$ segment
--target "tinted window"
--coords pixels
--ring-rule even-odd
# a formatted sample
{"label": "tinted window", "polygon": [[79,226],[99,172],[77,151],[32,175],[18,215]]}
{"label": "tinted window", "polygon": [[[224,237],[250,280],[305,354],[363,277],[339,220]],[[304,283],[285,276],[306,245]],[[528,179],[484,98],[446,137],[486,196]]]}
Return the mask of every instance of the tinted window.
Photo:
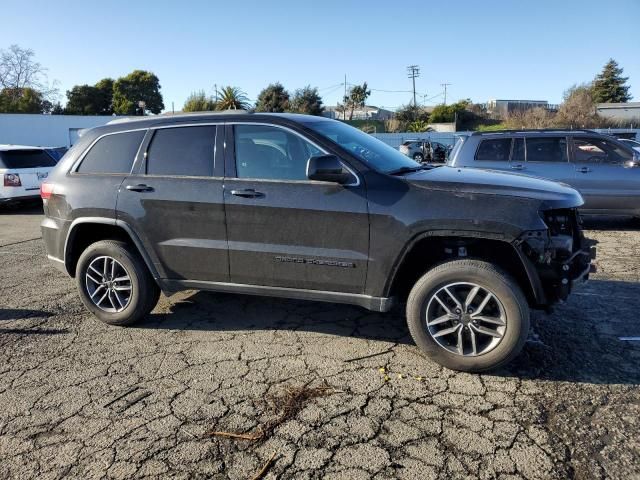
{"label": "tinted window", "polygon": [[0,151],[0,164],[9,169],[31,168],[44,167],[51,167],[56,165],[56,161],[43,150],[33,149],[35,150],[22,150]]}
{"label": "tinted window", "polygon": [[527,162],[567,162],[567,143],[565,137],[526,137],[526,148]]}
{"label": "tinted window", "polygon": [[523,138],[514,138],[513,142],[512,161],[515,162],[525,162],[525,146]]}
{"label": "tinted window", "polygon": [[295,180],[306,180],[306,165],[309,158],[320,153],[318,149],[297,135],[283,129],[275,127],[258,125],[236,125],[235,130],[235,147],[237,178],[244,178]]}
{"label": "tinted window", "polygon": [[633,155],[632,152],[614,143],[604,139],[596,138],[573,138],[573,149],[574,159],[576,162],[589,163],[614,164],[621,164],[632,159]]}
{"label": "tinted window", "polygon": [[508,161],[510,156],[511,142],[511,138],[502,138],[498,139],[490,139],[482,141],[476,153],[475,160],[490,161]]}
{"label": "tinted window", "polygon": [[145,130],[114,134],[105,136],[98,140],[85,156],[77,171],[81,173],[107,173],[126,174],[130,172],[133,163],[141,142],[145,134]]}
{"label": "tinted window", "polygon": [[182,127],[158,129],[155,133],[147,152],[147,174],[154,175],[181,176],[212,176],[215,142],[216,126],[197,126],[195,127]]}

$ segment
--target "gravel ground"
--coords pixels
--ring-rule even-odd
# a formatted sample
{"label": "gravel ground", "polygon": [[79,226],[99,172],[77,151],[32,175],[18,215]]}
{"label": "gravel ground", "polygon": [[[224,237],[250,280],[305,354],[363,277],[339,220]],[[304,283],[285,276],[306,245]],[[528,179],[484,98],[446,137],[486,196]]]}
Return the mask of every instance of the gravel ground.
{"label": "gravel ground", "polygon": [[[535,312],[532,335],[521,356],[507,368],[487,375],[471,375],[445,370],[422,357],[409,338],[401,310],[383,315],[348,306],[234,295],[184,292],[162,300],[149,319],[132,329],[105,326],[86,313],[76,293],[74,283],[48,264],[39,235],[40,211],[29,209],[0,213],[0,473],[0,478],[252,478],[275,453],[264,478],[302,479],[437,478],[640,478],[640,342],[622,342],[618,336],[640,336],[640,231],[632,222],[591,220],[586,234],[599,241],[598,273],[551,316]],[[280,424],[268,400],[293,386],[330,387],[323,396],[298,404]],[[251,433],[270,423],[273,427],[264,438],[254,441],[205,436],[209,430]]]}

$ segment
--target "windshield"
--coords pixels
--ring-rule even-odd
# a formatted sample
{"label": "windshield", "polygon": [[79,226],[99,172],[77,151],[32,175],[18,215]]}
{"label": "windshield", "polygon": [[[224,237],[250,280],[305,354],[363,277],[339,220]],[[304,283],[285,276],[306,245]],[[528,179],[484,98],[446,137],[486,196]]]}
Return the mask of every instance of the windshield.
{"label": "windshield", "polygon": [[451,161],[456,158],[455,157],[461,148],[461,147],[464,142],[464,137],[461,136],[457,137],[456,142],[451,151],[449,154],[447,163],[451,163]]}
{"label": "windshield", "polygon": [[347,150],[375,170],[385,173],[396,171],[404,167],[413,168],[419,166],[416,162],[374,137],[346,124],[336,121],[312,121],[303,124]]}

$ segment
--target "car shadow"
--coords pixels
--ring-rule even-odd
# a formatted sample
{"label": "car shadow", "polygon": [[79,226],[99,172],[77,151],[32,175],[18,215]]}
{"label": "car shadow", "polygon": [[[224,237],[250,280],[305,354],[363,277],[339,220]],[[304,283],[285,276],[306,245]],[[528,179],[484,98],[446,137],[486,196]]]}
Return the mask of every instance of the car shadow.
{"label": "car shadow", "polygon": [[619,231],[640,231],[640,219],[622,216],[596,215],[582,215],[583,224],[583,228],[587,230],[606,231],[612,230]]}
{"label": "car shadow", "polygon": [[20,320],[24,319],[35,318],[47,318],[54,315],[54,313],[42,310],[26,309],[0,308],[0,321]]}
{"label": "car shadow", "polygon": [[41,200],[35,200],[31,201],[26,201],[1,205],[0,206],[0,215],[43,215],[43,206]]}
{"label": "car shadow", "polygon": [[[608,280],[593,280],[573,294],[565,304],[559,305],[551,315],[537,311],[533,313],[531,334],[521,354],[507,366],[490,372],[491,375],[532,379],[600,384],[640,384],[640,370],[637,365],[640,354],[640,342],[621,341],[619,337],[640,335],[640,327],[636,310],[640,296],[640,283]],[[413,345],[404,317],[402,305],[387,314],[374,313],[353,306],[251,296],[197,292],[172,305],[170,312],[151,315],[137,327],[152,329],[216,331],[302,331],[398,344]]]}

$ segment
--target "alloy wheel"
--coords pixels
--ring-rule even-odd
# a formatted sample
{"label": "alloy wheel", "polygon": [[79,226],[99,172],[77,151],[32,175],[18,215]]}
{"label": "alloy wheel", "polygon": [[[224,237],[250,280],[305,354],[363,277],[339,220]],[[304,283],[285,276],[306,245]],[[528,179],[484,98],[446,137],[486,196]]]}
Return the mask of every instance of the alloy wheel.
{"label": "alloy wheel", "polygon": [[426,309],[426,324],[428,332],[438,345],[452,353],[463,356],[476,356],[485,354],[496,348],[505,335],[507,324],[506,310],[496,295],[483,286],[468,282],[458,282],[443,286],[430,297]]}
{"label": "alloy wheel", "polygon": [[87,269],[85,276],[86,289],[90,299],[97,307],[106,312],[111,313],[117,313],[123,311],[131,301],[132,285],[130,275],[121,263],[109,256],[99,256],[92,260]]}

